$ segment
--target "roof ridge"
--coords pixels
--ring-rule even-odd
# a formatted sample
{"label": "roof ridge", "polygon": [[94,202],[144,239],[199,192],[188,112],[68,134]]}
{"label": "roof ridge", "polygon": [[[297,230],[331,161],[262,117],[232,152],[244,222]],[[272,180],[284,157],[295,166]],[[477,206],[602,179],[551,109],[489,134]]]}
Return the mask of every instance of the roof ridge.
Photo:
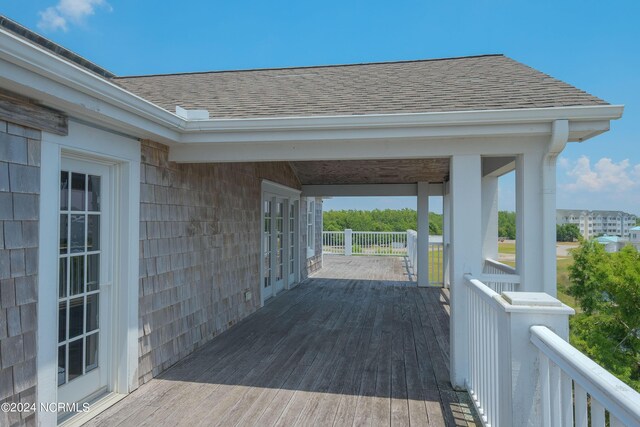
{"label": "roof ridge", "polygon": [[230,73],[249,72],[266,71],[289,70],[327,68],[350,67],[358,66],[396,64],[428,62],[455,60],[474,58],[493,57],[506,57],[506,54],[497,53],[493,54],[483,54],[452,57],[432,58],[408,60],[388,61],[335,64],[301,66],[256,68],[241,69],[221,70],[200,71],[190,72],[166,73],[147,74],[139,75],[118,76],[112,77],[115,79],[124,79],[169,76],[211,74]]}

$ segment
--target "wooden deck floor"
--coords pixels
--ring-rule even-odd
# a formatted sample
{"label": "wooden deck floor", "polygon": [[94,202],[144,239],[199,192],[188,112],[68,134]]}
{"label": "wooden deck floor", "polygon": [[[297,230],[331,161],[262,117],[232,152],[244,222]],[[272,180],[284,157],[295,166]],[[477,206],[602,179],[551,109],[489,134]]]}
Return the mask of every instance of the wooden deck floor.
{"label": "wooden deck floor", "polygon": [[400,259],[325,257],[325,268],[299,286],[276,297],[256,313],[218,337],[167,371],[89,422],[90,426],[332,426],[362,426],[366,425],[403,426],[477,425],[466,393],[456,392],[450,387],[448,370],[449,326],[447,294],[440,289],[420,289],[406,279]]}

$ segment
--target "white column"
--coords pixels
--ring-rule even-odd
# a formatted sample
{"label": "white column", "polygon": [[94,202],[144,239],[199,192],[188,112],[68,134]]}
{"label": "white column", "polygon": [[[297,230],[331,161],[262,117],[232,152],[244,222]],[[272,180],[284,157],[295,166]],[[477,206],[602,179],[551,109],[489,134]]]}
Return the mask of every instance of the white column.
{"label": "white column", "polygon": [[451,200],[449,186],[449,182],[443,184],[443,271],[444,287],[450,287],[450,255],[451,233],[450,229],[451,219]]}
{"label": "white column", "polygon": [[[541,175],[542,153],[531,152],[516,156],[516,269],[521,278],[520,291],[540,292],[544,290],[543,267],[543,246],[542,197],[542,179]],[[555,257],[555,245],[552,252]]]}
{"label": "white column", "polygon": [[482,178],[482,237],[483,241],[482,250],[482,254],[483,260],[489,258],[497,260],[498,252],[498,177],[492,176],[486,176]]}
{"label": "white column", "polygon": [[468,340],[469,332],[467,328],[468,316],[468,304],[465,291],[464,274],[479,275],[482,271],[481,200],[481,155],[454,155],[451,160],[450,175],[451,220],[451,255],[450,262],[451,282],[450,303],[451,307],[450,326],[450,374],[452,385],[457,389],[465,389],[465,382],[468,377]]}
{"label": "white column", "polygon": [[428,215],[429,211],[429,183],[425,182],[418,182],[417,187],[417,249],[417,268],[418,286],[424,287],[429,286],[429,219]]}

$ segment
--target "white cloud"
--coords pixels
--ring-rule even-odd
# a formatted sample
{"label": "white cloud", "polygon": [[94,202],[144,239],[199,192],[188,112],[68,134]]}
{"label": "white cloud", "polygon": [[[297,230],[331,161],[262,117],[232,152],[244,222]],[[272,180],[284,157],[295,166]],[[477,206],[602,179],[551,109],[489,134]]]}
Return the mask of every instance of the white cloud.
{"label": "white cloud", "polygon": [[577,192],[578,191],[584,191],[594,193],[600,192],[615,193],[623,193],[640,186],[640,163],[632,166],[629,160],[625,159],[617,163],[611,159],[605,157],[600,159],[592,166],[589,158],[585,156],[581,156],[575,163],[569,161],[560,163],[563,168],[567,169],[566,175],[570,178],[571,182],[561,185],[564,190]]}
{"label": "white cloud", "polygon": [[69,24],[82,24],[87,17],[95,14],[96,8],[100,7],[111,10],[110,5],[104,0],[59,0],[57,5],[48,7],[44,10],[39,12],[40,18],[38,25],[39,28],[46,31],[57,31],[55,30],[69,31]]}

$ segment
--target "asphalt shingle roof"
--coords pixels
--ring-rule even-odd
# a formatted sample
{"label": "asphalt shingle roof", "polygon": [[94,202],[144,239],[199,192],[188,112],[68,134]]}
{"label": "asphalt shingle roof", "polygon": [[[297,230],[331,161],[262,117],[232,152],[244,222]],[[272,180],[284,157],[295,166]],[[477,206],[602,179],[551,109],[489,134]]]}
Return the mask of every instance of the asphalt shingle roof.
{"label": "asphalt shingle roof", "polygon": [[207,109],[212,118],[287,117],[456,111],[606,105],[605,101],[503,55],[480,56],[427,60],[330,66],[209,72],[143,76],[116,77],[112,81],[130,91],[170,111],[175,111],[176,106],[191,109]]}

